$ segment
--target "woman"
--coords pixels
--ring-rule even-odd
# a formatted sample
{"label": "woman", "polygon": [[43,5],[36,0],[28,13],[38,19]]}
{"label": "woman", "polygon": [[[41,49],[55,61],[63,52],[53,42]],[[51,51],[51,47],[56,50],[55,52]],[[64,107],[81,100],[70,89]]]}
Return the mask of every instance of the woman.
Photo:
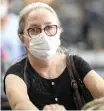
{"label": "woman", "polygon": [[[19,28],[18,33],[21,40],[27,52],[27,58],[26,58],[19,62],[9,68],[6,74],[5,79],[5,91],[12,109],[37,110],[43,109],[44,110],[66,110],[75,109],[74,105],[71,90],[72,92],[69,82],[69,78],[68,71],[66,67],[66,56],[64,53],[60,53],[59,49],[60,45],[60,35],[62,31],[61,25],[56,13],[51,7],[43,3],[36,2],[38,3],[34,3],[27,6],[21,11],[20,15]],[[81,57],[77,56],[74,56],[74,60],[76,68],[82,78],[84,83],[93,96],[95,98],[99,98],[103,96],[104,96],[104,82],[102,78],[93,70],[91,68],[86,61],[84,61]]]}

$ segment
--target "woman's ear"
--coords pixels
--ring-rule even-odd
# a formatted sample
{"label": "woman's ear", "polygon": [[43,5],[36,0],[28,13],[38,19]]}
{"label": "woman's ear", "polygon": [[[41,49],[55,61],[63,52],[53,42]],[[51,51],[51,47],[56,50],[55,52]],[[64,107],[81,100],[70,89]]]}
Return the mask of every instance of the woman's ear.
{"label": "woman's ear", "polygon": [[29,38],[24,36],[23,34],[20,34],[19,37],[22,43],[26,50],[29,46]]}
{"label": "woman's ear", "polygon": [[19,37],[24,47],[26,48],[25,39],[25,37],[21,34],[19,34]]}
{"label": "woman's ear", "polygon": [[20,39],[23,44],[24,42],[24,38],[22,34],[18,34]]}

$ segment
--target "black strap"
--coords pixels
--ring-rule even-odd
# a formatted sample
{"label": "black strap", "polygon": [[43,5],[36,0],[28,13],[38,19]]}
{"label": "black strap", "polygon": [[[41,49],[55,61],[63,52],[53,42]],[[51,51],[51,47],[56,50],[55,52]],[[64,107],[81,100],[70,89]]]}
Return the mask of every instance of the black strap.
{"label": "black strap", "polygon": [[89,91],[84,84],[79,75],[76,69],[73,58],[73,55],[70,55],[70,59],[72,66],[73,73],[75,77],[75,78],[77,81],[79,88],[81,92],[80,95],[81,93],[81,97],[83,105],[88,102],[94,99]]}
{"label": "black strap", "polygon": [[73,92],[73,97],[76,107],[76,109],[81,109],[83,106],[80,95],[78,88],[78,85],[76,80],[73,74],[72,66],[73,68],[72,63],[72,57],[74,56],[67,56],[67,64],[69,75],[71,81],[71,85]]}
{"label": "black strap", "polygon": [[78,86],[80,90],[80,94],[82,105],[83,107],[86,102],[84,97],[85,93],[84,84],[81,79],[76,69],[73,58],[73,55],[70,55],[70,59],[72,66],[73,73],[78,84]]}
{"label": "black strap", "polygon": [[75,78],[80,80],[81,82],[78,72],[76,70],[73,58],[73,55],[70,55],[70,60],[72,67],[72,68]]}

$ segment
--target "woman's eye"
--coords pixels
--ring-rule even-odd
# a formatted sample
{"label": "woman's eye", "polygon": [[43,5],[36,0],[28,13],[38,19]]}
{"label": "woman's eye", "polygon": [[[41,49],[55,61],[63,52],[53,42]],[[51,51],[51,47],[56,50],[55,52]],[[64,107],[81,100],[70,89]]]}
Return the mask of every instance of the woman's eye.
{"label": "woman's eye", "polygon": [[34,28],[33,31],[36,32],[40,29],[37,28]]}
{"label": "woman's eye", "polygon": [[51,26],[47,26],[46,29],[48,30],[54,28]]}
{"label": "woman's eye", "polygon": [[32,35],[36,35],[40,33],[40,29],[38,28],[31,28],[29,31],[29,33],[32,37]]}

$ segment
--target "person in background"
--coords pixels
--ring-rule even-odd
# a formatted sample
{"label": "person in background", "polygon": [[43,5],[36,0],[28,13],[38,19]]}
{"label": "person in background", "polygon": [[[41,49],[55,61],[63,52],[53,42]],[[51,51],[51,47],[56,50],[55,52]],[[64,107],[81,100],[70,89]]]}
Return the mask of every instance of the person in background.
{"label": "person in background", "polygon": [[10,65],[18,59],[19,59],[19,57],[23,55],[24,51],[24,49],[22,45],[20,39],[19,41],[17,33],[18,25],[18,16],[11,12],[9,14],[9,10],[11,5],[11,0],[1,0],[0,3],[0,20],[1,24],[0,29],[0,36],[1,42],[0,46],[1,52],[1,57],[0,55],[1,59],[1,109],[4,110],[10,109],[9,104],[8,106],[8,102],[3,90],[3,80],[5,72],[8,68],[9,66],[10,68]]}
{"label": "person in background", "polygon": [[2,0],[0,3],[0,18],[1,24],[0,31],[1,39],[0,37],[1,41],[1,46],[6,53],[7,55],[6,61],[10,62],[10,63],[18,59],[18,57],[19,57],[24,53],[23,51],[23,47],[20,40],[19,41],[17,33],[18,25],[18,16],[11,12],[10,14],[9,11],[11,0]]}
{"label": "person in background", "polygon": [[[9,101],[11,108],[15,110],[71,110],[76,109],[73,98],[72,90],[71,86],[70,79],[67,67],[67,61],[66,59],[67,55],[63,47],[63,49],[62,50],[60,36],[63,30],[61,26],[61,24],[56,13],[49,5],[39,2],[35,3],[30,4],[23,9],[20,13],[19,25],[18,34],[26,50],[26,53],[27,57],[13,65],[7,70],[4,80],[4,89]],[[99,98],[104,96],[104,81],[91,67],[87,62],[77,55],[73,55],[73,59],[77,72],[81,75],[79,75],[81,78],[86,87],[94,98]]]}

